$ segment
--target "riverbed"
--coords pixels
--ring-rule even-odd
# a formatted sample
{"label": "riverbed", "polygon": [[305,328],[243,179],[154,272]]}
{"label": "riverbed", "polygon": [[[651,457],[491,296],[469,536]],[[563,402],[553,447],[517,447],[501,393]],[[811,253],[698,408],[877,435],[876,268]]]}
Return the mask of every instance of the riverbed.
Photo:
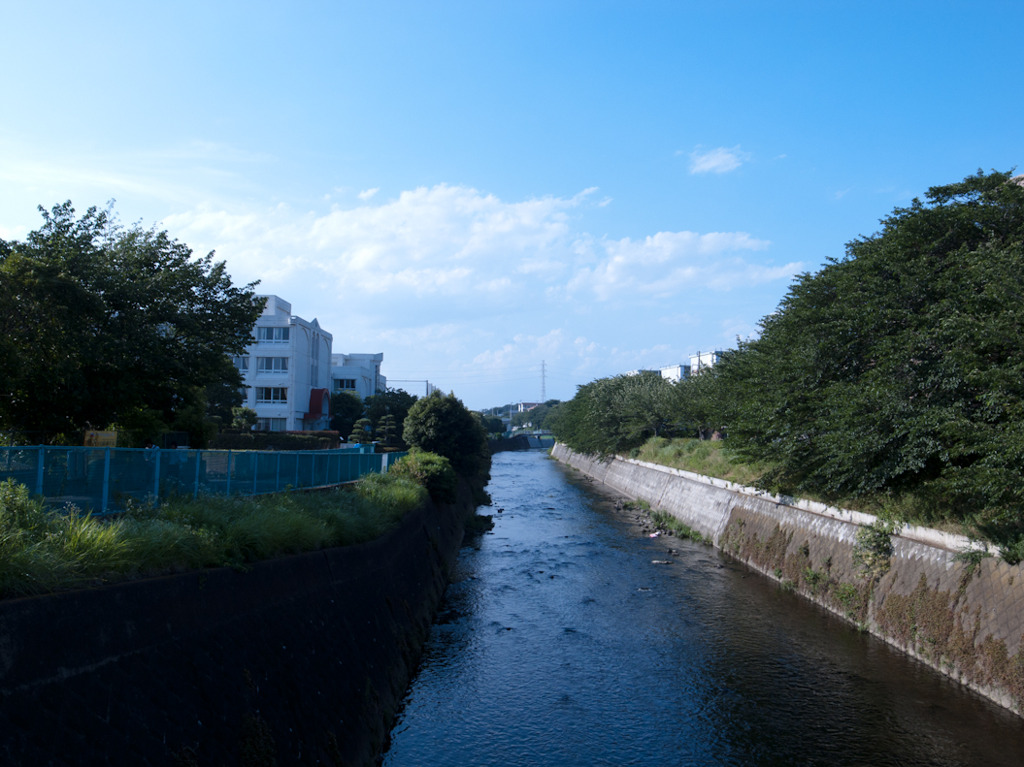
{"label": "riverbed", "polygon": [[1024,764],[1024,721],[705,545],[652,534],[635,512],[623,510],[620,499],[538,451],[496,454],[490,484],[494,529],[464,546],[416,676],[395,726],[383,764],[393,767],[429,765],[1014,765]]}

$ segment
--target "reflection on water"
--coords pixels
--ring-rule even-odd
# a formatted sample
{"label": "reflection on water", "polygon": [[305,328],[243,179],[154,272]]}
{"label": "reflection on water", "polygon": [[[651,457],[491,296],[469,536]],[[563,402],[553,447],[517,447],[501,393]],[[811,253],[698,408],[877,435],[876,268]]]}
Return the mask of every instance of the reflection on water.
{"label": "reflection on water", "polygon": [[709,547],[669,538],[648,538],[589,481],[537,452],[496,454],[489,489],[494,500],[495,529],[464,549],[383,763],[392,767],[427,765],[1005,765],[1024,765],[1024,722],[726,558]]}

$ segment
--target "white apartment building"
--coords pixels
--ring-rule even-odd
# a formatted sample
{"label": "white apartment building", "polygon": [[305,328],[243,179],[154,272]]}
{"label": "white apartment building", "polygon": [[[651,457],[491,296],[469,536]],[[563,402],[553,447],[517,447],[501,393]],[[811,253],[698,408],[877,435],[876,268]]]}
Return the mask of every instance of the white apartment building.
{"label": "white apartment building", "polygon": [[661,367],[659,371],[662,378],[672,383],[677,383],[684,379],[688,378],[691,370],[690,366],[679,364]]}
{"label": "white apartment building", "polygon": [[332,335],[320,328],[317,320],[307,321],[291,314],[291,304],[276,295],[266,295],[266,304],[254,328],[254,339],[244,355],[234,358],[234,364],[243,377],[246,388],[244,405],[257,413],[257,429],[268,431],[318,430],[328,428],[330,415],[329,404],[331,384]]}
{"label": "white apartment building", "polygon": [[657,370],[650,370],[640,369],[628,371],[625,375],[637,375],[643,372],[658,372],[663,378],[671,383],[677,383],[712,367],[721,360],[722,350],[718,350],[710,352],[699,352],[689,355],[689,365],[679,364],[664,366]]}
{"label": "white apartment building", "polygon": [[362,399],[386,390],[386,378],[380,374],[383,354],[331,354],[331,368],[332,392],[347,391],[356,394]]}
{"label": "white apartment building", "polygon": [[720,361],[722,354],[722,350],[717,350],[710,352],[699,352],[690,355],[690,375],[697,375],[703,370],[713,367],[716,363]]}

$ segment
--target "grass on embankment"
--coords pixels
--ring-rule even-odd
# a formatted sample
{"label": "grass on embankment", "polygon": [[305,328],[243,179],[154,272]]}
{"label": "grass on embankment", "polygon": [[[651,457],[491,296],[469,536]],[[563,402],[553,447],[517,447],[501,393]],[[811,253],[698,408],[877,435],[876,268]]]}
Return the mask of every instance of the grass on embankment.
{"label": "grass on embankment", "polygon": [[[629,454],[632,458],[730,481],[747,486],[758,487],[758,481],[771,470],[770,464],[752,462],[743,458],[724,441],[704,441],[693,439],[670,439],[655,437]],[[957,520],[933,501],[911,494],[896,495],[884,494],[854,498],[823,498],[808,492],[774,488],[773,492],[783,495],[789,495],[878,516],[884,519],[925,526],[982,540],[986,540],[978,519]]]}
{"label": "grass on embankment", "polygon": [[741,459],[724,441],[716,441],[689,439],[668,439],[661,437],[654,437],[630,454],[632,458],[730,481],[745,485],[754,485],[765,472],[768,467]]}
{"label": "grass on embankment", "polygon": [[0,598],[42,593],[158,574],[225,566],[238,567],[279,556],[373,540],[393,528],[406,513],[426,502],[427,490],[407,477],[374,474],[365,476],[354,488],[312,493],[295,493],[256,497],[206,497],[193,501],[175,501],[156,507],[134,507],[114,518],[96,518],[72,508],[60,513],[45,509],[40,501],[31,498],[26,487],[12,481],[0,483]]}

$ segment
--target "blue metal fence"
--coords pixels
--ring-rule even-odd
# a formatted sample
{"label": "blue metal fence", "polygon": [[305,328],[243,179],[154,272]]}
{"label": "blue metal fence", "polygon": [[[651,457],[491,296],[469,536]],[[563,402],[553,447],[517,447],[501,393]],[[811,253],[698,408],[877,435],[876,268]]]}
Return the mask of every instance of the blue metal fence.
{"label": "blue metal fence", "polygon": [[83,510],[104,513],[124,510],[128,498],[142,502],[156,502],[172,496],[195,498],[201,494],[250,495],[333,486],[357,480],[363,474],[387,472],[388,465],[406,453],[374,453],[372,444],[358,448],[309,451],[168,450],[88,447],[0,447],[0,482],[12,477],[52,505],[72,504]]}

